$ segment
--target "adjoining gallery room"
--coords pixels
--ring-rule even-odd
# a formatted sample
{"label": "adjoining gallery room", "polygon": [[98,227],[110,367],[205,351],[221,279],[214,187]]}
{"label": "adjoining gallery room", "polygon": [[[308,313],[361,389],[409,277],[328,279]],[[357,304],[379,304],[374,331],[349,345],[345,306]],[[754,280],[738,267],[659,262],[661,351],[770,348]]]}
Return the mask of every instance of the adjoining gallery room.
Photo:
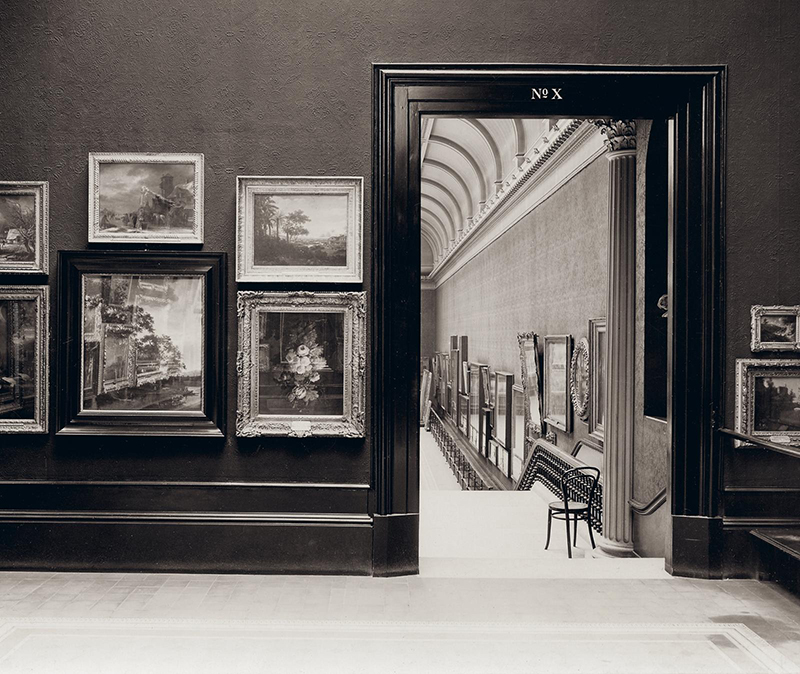
{"label": "adjoining gallery room", "polygon": [[789,0],[662,0],[367,2],[168,0],[162,2],[7,0],[0,5],[0,666],[1,674],[245,674],[295,672],[682,674],[800,672],[800,81],[800,3]]}
{"label": "adjoining gallery room", "polygon": [[[670,531],[666,493],[669,458],[666,417],[667,381],[667,122],[635,119],[618,128],[584,119],[430,117],[422,120],[420,212],[421,238],[421,450],[420,570],[441,558],[485,558],[484,573],[548,573],[553,565],[574,574],[597,573],[610,561],[603,547],[613,547],[617,557],[638,558],[627,564],[631,573],[658,573],[665,578],[664,562]],[[623,476],[608,476],[604,458],[605,436],[612,422],[631,430],[629,464],[633,479],[625,496],[634,507],[624,509],[626,536],[607,541],[603,536],[604,494],[625,484]],[[613,303],[618,332],[632,337],[630,360],[611,373],[607,366],[607,318],[609,301]],[[631,202],[623,214],[636,219],[628,225],[635,240],[615,239],[621,250],[609,256],[609,199]],[[632,175],[609,196],[609,182],[616,178],[614,162],[625,162]],[[624,397],[615,401],[613,422],[607,417],[608,395]],[[571,514],[547,505],[554,502],[573,504]],[[431,480],[445,463],[450,479]],[[563,566],[562,557],[590,560]],[[630,376],[630,385],[616,386],[616,378]],[[625,139],[620,151],[609,140]]]}

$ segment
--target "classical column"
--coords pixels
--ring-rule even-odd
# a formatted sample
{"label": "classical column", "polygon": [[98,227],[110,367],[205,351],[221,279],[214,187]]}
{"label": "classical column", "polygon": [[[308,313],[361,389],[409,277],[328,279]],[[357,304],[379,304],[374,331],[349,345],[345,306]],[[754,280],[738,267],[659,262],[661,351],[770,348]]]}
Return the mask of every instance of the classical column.
{"label": "classical column", "polygon": [[628,500],[632,497],[634,425],[635,250],[636,220],[636,123],[630,120],[594,120],[595,124],[606,137],[609,165],[609,204],[606,396],[603,474],[603,533],[604,541],[599,545],[603,551],[614,556],[633,556],[632,516]]}

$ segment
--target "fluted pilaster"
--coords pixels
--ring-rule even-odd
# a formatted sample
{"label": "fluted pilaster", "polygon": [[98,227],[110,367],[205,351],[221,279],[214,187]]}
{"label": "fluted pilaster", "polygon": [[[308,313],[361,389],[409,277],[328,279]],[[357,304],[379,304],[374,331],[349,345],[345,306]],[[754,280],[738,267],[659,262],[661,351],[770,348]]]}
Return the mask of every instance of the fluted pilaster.
{"label": "fluted pilaster", "polygon": [[635,255],[636,220],[635,215],[636,191],[636,126],[634,121],[624,120],[595,121],[607,138],[609,170],[608,289],[607,316],[607,355],[604,457],[604,496],[603,531],[605,540],[600,546],[606,553],[617,556],[633,555],[632,517],[629,502],[632,495],[633,467],[634,415]]}

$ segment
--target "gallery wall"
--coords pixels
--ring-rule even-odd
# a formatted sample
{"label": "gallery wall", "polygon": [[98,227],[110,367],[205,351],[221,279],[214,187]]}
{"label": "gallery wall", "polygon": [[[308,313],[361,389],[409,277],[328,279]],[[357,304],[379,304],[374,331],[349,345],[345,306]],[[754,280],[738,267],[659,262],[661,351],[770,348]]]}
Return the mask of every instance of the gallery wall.
{"label": "gallery wall", "polygon": [[[723,63],[729,65],[726,182],[726,323],[727,423],[733,423],[733,371],[735,358],[749,355],[749,305],[795,303],[800,295],[799,159],[800,56],[793,42],[800,26],[797,4],[788,0],[766,3],[736,0],[672,4],[660,0],[576,1],[514,0],[501,4],[464,0],[456,5],[418,1],[340,3],[185,0],[131,4],[122,0],[38,0],[3,4],[0,38],[3,50],[0,78],[0,152],[3,180],[49,180],[51,192],[51,290],[55,301],[55,251],[87,248],[87,152],[92,151],[192,151],[205,153],[205,251],[227,251],[233,264],[235,175],[361,175],[365,177],[365,269],[370,270],[371,64],[375,62],[473,62],[669,64]],[[49,436],[0,437],[0,479],[23,481],[153,480],[231,483],[214,501],[226,509],[271,508],[276,510],[343,509],[340,503],[290,495],[265,502],[263,489],[246,496],[240,482],[313,482],[363,484],[370,480],[370,440],[236,440],[231,432],[235,411],[235,284],[228,273],[228,433],[224,442],[190,440],[86,439],[65,441]],[[161,487],[162,502],[175,509],[192,509],[198,502],[184,490],[173,498]],[[135,510],[151,500],[151,492],[124,503],[114,496],[107,507]],[[46,505],[57,510],[74,506],[62,492],[49,492]],[[38,564],[58,563],[58,552],[38,557]],[[330,552],[317,549],[307,554],[319,560]],[[97,539],[84,539],[89,554]],[[367,510],[366,497],[352,508]],[[509,345],[508,366],[516,365]],[[370,292],[369,273],[362,287]]]}
{"label": "gallery wall", "polygon": [[[436,343],[438,351],[448,351],[449,335],[468,335],[470,360],[488,364],[492,370],[512,372],[519,383],[521,375],[517,333],[533,331],[539,335],[541,352],[546,335],[571,335],[574,342],[589,335],[589,319],[606,317],[607,288],[608,184],[609,169],[605,156],[600,156],[470,260],[436,289]],[[588,425],[574,417],[572,433],[555,429],[559,446],[569,452],[578,440],[589,438]]]}

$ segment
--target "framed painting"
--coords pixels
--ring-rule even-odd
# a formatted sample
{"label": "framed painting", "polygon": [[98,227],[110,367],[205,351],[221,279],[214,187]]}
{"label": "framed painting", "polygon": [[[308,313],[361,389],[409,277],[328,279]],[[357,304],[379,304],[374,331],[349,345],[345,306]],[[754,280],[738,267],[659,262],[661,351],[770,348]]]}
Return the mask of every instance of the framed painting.
{"label": "framed painting", "polygon": [[289,292],[239,291],[238,296],[239,334],[237,435],[241,437],[270,436],[298,437],[315,436],[364,437],[365,429],[366,295],[362,292]]}
{"label": "framed painting", "polygon": [[542,434],[542,395],[539,358],[538,335],[533,332],[517,334],[520,355],[521,373],[521,381],[525,397],[526,435],[531,442]]}
{"label": "framed painting", "polygon": [[570,396],[575,415],[584,422],[588,422],[589,415],[590,389],[590,352],[589,341],[585,338],[581,338],[576,344],[572,355],[570,369]]}
{"label": "framed painting", "polygon": [[741,433],[772,442],[800,446],[800,360],[777,360],[737,359],[736,368],[736,411],[735,416],[736,430]]}
{"label": "framed painting", "polygon": [[237,180],[237,245],[236,276],[238,282],[291,282],[330,283],[337,282],[360,283],[363,279],[363,177],[273,177],[239,176]]}
{"label": "framed painting", "polygon": [[572,341],[571,335],[547,335],[544,340],[544,413],[543,420],[554,427],[566,432],[571,432],[571,408],[568,383]]}
{"label": "framed painting", "polygon": [[0,181],[0,273],[27,274],[49,274],[49,246],[48,242],[49,228],[49,183],[45,181]]}
{"label": "framed painting", "polygon": [[48,410],[49,370],[48,366],[49,318],[49,287],[45,286],[0,285],[0,433],[46,433],[48,429]]}
{"label": "framed painting", "polygon": [[512,389],[511,423],[512,427],[511,435],[512,441],[512,460],[511,465],[512,477],[520,477],[522,464],[527,457],[526,448],[525,415],[525,402],[523,386],[520,384],[513,384]]}
{"label": "framed painting", "polygon": [[800,351],[800,305],[786,306],[787,305],[773,306],[756,305],[751,307],[751,348],[752,352],[771,351]]}
{"label": "framed painting", "polygon": [[480,418],[483,401],[482,391],[480,383],[480,365],[476,363],[471,363],[468,365],[470,382],[469,387],[469,419],[468,426],[470,443],[477,449],[480,447],[479,437],[480,427]]}
{"label": "framed painting", "polygon": [[510,449],[512,445],[513,420],[512,397],[512,390],[514,383],[514,377],[512,373],[498,371],[495,375],[495,384],[493,429],[492,433],[495,440],[506,450]]}
{"label": "framed painting", "polygon": [[197,153],[123,153],[95,152],[89,154],[89,243],[147,243],[202,244],[204,239],[203,205],[204,155]]}
{"label": "framed painting", "polygon": [[604,440],[606,369],[607,346],[606,333],[606,318],[598,318],[589,320],[589,391],[589,431],[591,436],[602,445]]}
{"label": "framed painting", "polygon": [[224,436],[225,367],[225,253],[61,251],[59,255],[59,377],[59,435]]}

